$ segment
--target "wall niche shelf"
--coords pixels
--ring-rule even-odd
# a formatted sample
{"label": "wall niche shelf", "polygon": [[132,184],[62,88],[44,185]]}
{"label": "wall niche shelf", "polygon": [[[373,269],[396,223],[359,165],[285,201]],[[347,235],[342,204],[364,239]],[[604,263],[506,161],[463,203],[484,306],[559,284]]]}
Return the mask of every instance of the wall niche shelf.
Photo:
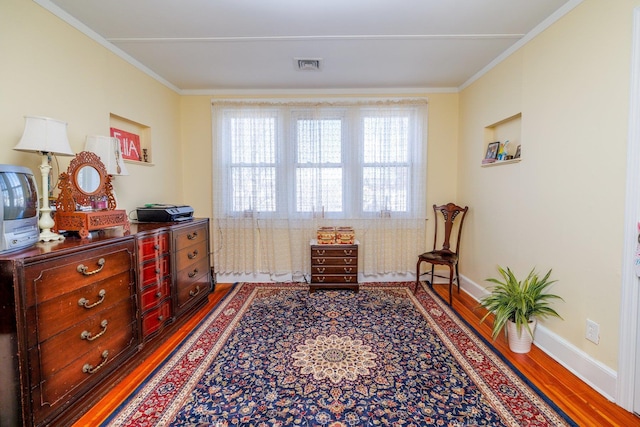
{"label": "wall niche shelf", "polygon": [[121,144],[123,160],[128,163],[138,164],[152,166],[151,133],[150,127],[111,113],[110,116],[110,135],[119,139]]}
{"label": "wall niche shelf", "polygon": [[[484,152],[485,154],[490,143],[498,142],[502,145],[505,141],[509,141],[507,148],[507,155],[514,156],[519,147],[521,152],[521,129],[522,113],[517,113],[485,127],[484,130]],[[505,160],[497,160],[492,163],[481,163],[481,167],[488,167],[516,163],[521,161],[521,157]]]}
{"label": "wall niche shelf", "polygon": [[519,158],[518,158],[506,160],[501,161],[497,161],[493,163],[490,163],[482,164],[481,167],[490,167],[503,165],[517,163],[521,161],[523,159]]}

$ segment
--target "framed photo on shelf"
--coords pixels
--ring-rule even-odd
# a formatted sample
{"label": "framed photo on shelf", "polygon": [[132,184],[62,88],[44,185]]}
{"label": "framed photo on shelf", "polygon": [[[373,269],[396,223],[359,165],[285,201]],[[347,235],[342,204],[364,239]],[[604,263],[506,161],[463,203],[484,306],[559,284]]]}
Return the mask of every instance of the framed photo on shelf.
{"label": "framed photo on shelf", "polygon": [[494,160],[498,157],[497,156],[499,150],[500,142],[493,142],[488,144],[486,153],[485,158],[485,160]]}
{"label": "framed photo on shelf", "polygon": [[514,158],[520,158],[521,156],[521,145],[518,145],[516,151],[516,152],[514,156]]}

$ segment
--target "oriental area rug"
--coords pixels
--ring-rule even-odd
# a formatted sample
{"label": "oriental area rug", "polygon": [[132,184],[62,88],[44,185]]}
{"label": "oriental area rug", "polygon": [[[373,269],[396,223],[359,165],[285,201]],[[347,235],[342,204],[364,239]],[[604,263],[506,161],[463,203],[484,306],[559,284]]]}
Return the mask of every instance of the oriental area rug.
{"label": "oriental area rug", "polygon": [[497,354],[489,343],[481,338],[426,286],[414,296],[411,290],[413,283],[364,283],[358,292],[343,290],[320,290],[310,294],[307,287],[299,284],[236,284],[229,294],[183,342],[103,424],[111,426],[372,426],[383,425],[408,426],[560,426],[576,424]]}

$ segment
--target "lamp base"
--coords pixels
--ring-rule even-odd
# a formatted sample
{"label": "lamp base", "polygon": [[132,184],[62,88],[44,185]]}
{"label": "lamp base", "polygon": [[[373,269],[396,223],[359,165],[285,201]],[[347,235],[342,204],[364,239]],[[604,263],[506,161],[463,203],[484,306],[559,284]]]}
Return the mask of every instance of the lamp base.
{"label": "lamp base", "polygon": [[60,240],[64,240],[65,238],[64,236],[53,232],[50,230],[42,230],[39,236],[39,241],[44,242],[55,241]]}
{"label": "lamp base", "polygon": [[38,224],[41,231],[39,236],[39,240],[45,242],[57,240],[64,240],[65,237],[50,230],[55,226],[55,222],[51,216],[51,209],[47,206],[40,209],[41,216]]}

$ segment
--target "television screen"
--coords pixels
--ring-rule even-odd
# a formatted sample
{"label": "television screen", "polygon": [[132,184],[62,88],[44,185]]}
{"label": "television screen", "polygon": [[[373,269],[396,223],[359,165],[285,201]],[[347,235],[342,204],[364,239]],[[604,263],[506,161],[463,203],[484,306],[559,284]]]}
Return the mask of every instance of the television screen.
{"label": "television screen", "polygon": [[31,176],[25,173],[5,171],[0,171],[0,190],[2,194],[4,213],[4,220],[11,220],[29,218],[37,215],[38,203],[37,189]]}

